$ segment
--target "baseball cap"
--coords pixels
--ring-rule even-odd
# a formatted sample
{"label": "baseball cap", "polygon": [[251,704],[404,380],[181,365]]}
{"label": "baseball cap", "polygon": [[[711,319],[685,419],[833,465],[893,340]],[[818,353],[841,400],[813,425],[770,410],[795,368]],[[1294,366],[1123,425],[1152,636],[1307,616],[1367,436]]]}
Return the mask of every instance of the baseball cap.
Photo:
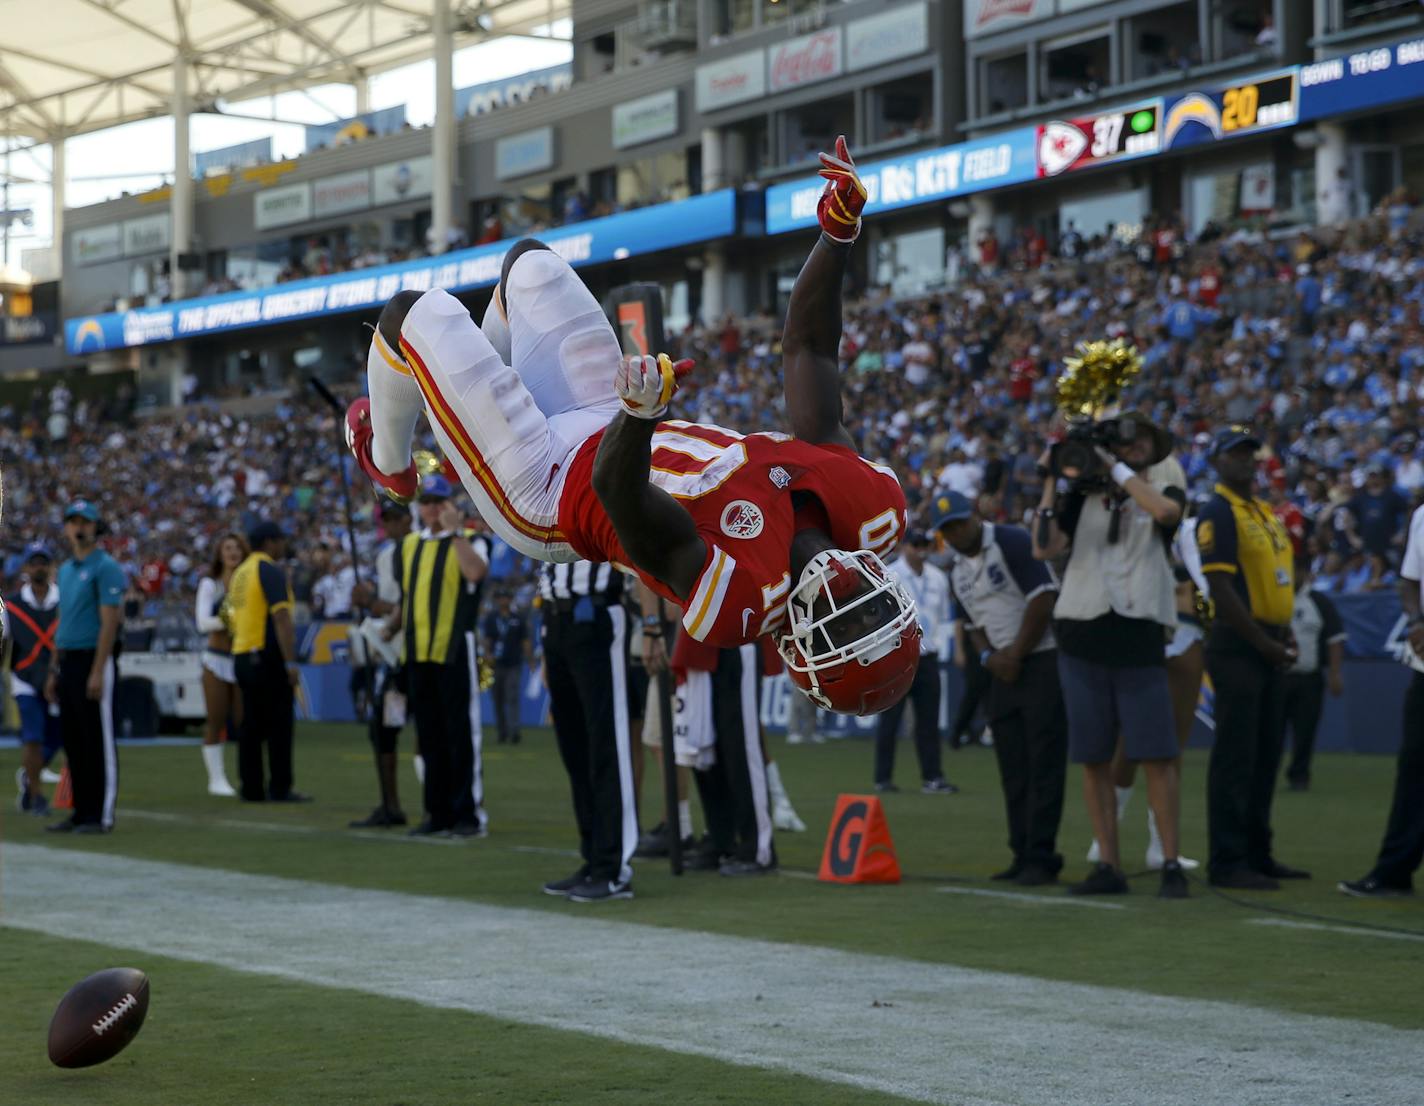
{"label": "baseball cap", "polygon": [[1209,456],[1215,457],[1240,445],[1248,443],[1260,448],[1263,443],[1250,427],[1238,423],[1230,426],[1221,428],[1215,432]]}
{"label": "baseball cap", "polygon": [[27,563],[32,560],[42,558],[53,562],[53,555],[50,546],[41,540],[28,544],[25,548],[23,554],[23,561]]}
{"label": "baseball cap", "polygon": [[97,507],[88,500],[80,499],[70,503],[64,514],[64,521],[74,517],[80,517],[95,523],[99,522],[99,512]]}
{"label": "baseball cap", "polygon": [[264,521],[257,524],[247,535],[250,547],[254,550],[259,549],[261,545],[268,541],[282,539],[286,537],[282,529],[277,523],[270,521]]}
{"label": "baseball cap", "polygon": [[450,482],[446,477],[439,473],[432,473],[425,476],[422,480],[419,487],[419,499],[431,498],[450,499],[452,492]]}
{"label": "baseball cap", "polygon": [[403,515],[410,516],[408,504],[387,498],[381,500],[378,505],[378,513],[382,519]]}
{"label": "baseball cap", "polygon": [[951,522],[970,518],[974,511],[974,505],[968,497],[955,491],[948,491],[936,497],[934,507],[937,518],[934,524],[936,531]]}

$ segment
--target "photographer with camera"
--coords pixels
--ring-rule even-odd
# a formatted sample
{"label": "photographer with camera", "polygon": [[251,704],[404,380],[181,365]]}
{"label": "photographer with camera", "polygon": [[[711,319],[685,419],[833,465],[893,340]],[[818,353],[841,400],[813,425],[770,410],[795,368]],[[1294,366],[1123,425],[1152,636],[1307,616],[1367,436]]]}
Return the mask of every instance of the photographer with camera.
{"label": "photographer with camera", "polygon": [[1178,859],[1179,781],[1175,730],[1165,663],[1165,641],[1176,625],[1175,582],[1168,548],[1186,505],[1182,467],[1171,455],[1171,436],[1136,411],[1099,421],[1074,423],[1065,439],[1045,452],[1045,484],[1033,532],[1033,556],[1046,560],[1068,554],[1054,616],[1062,694],[1068,721],[1070,759],[1084,766],[1084,792],[1100,857],[1087,879],[1069,888],[1073,894],[1120,894],[1130,889],[1121,870],[1112,759],[1120,734],[1126,759],[1143,764],[1149,801],[1161,833],[1164,857],[1159,896],[1187,898],[1188,886]]}

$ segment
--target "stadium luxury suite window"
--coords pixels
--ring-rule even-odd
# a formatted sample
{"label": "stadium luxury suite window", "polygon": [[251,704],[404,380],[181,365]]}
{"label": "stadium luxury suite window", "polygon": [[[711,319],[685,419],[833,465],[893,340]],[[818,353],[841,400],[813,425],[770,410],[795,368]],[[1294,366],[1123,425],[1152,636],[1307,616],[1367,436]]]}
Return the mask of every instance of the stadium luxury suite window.
{"label": "stadium luxury suite window", "polygon": [[1040,50],[1040,101],[1047,102],[1075,98],[1093,98],[1108,83],[1111,65],[1111,40],[1106,27],[1045,43]]}
{"label": "stadium luxury suite window", "polygon": [[1020,51],[996,57],[981,59],[977,114],[982,117],[996,115],[1026,106],[1029,102],[1029,73],[1027,52]]}
{"label": "stadium luxury suite window", "polygon": [[1197,4],[1193,2],[1177,4],[1143,13],[1126,21],[1124,72],[1127,80],[1132,81],[1180,73],[1191,66],[1200,63],[1202,54]]}
{"label": "stadium luxury suite window", "polygon": [[836,136],[847,131],[849,122],[855,118],[855,101],[851,93],[784,111],[781,116],[783,142],[782,151],[782,164],[795,165],[815,161],[819,151],[834,148]]}
{"label": "stadium luxury suite window", "polygon": [[870,141],[875,142],[886,142],[916,137],[930,129],[934,120],[933,78],[929,73],[913,75],[875,87],[870,90]]}

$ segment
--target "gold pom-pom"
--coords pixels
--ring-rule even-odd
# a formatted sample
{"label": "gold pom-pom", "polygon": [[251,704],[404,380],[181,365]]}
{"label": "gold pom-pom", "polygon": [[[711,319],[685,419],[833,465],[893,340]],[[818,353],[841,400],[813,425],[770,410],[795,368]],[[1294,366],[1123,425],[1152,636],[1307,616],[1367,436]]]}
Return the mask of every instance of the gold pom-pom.
{"label": "gold pom-pom", "polygon": [[1056,404],[1068,418],[1098,418],[1117,401],[1124,387],[1141,372],[1142,362],[1136,347],[1119,338],[1110,342],[1100,341],[1079,343],[1074,356],[1065,359],[1065,367],[1058,379],[1056,387]]}

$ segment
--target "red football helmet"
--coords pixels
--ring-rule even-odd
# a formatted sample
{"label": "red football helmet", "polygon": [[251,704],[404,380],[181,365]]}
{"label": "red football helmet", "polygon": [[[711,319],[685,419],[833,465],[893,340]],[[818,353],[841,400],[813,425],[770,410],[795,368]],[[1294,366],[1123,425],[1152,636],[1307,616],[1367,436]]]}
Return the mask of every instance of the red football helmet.
{"label": "red football helmet", "polygon": [[908,693],[919,662],[921,633],[913,599],[873,552],[829,550],[817,554],[806,567],[788,602],[790,629],[778,645],[790,679],[821,707],[841,713],[870,716],[890,708]]}

